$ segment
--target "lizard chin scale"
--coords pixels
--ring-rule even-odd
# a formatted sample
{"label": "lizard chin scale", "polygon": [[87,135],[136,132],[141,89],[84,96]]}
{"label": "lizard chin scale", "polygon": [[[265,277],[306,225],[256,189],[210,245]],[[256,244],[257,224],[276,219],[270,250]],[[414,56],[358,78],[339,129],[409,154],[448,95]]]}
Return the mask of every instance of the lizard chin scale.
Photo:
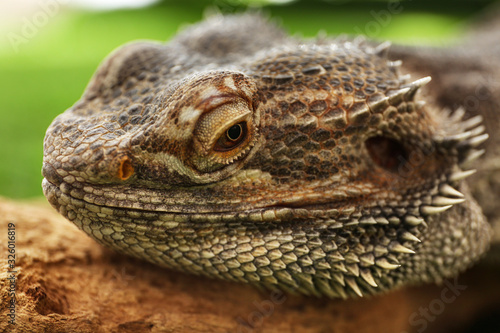
{"label": "lizard chin scale", "polygon": [[[415,276],[422,276],[424,281],[431,281],[440,276],[450,276],[455,270],[454,266],[463,264],[455,256],[456,252],[463,255],[471,249],[462,249],[463,237],[475,238],[478,232],[482,237],[488,238],[476,220],[460,234],[454,232],[445,242],[447,256],[443,260],[441,266],[432,268],[433,274],[428,272],[425,262],[410,260],[414,256],[433,256],[436,244],[443,244],[439,236],[448,227],[439,221],[448,214],[461,215],[456,208],[441,214],[421,218],[410,215],[399,217],[395,215],[388,219],[361,215],[353,209],[344,216],[337,211],[335,219],[318,218],[320,212],[315,212],[316,218],[305,225],[298,224],[312,214],[307,211],[282,208],[265,212],[249,212],[244,215],[224,214],[182,214],[160,213],[156,211],[121,209],[96,205],[85,200],[79,200],[64,193],[57,187],[50,185],[45,192],[51,203],[65,216],[103,245],[117,247],[119,251],[162,265],[193,273],[239,281],[262,284],[273,288],[278,287],[289,291],[343,298],[370,294],[409,283],[416,283]],[[188,246],[178,238],[185,239],[189,236],[192,241]],[[339,282],[339,273],[345,281],[343,287]],[[290,268],[290,272],[281,270],[275,271],[279,267]],[[142,235],[156,235],[148,241]],[[359,239],[355,244],[351,243],[352,239]],[[484,248],[472,250],[480,253]],[[465,227],[470,221],[462,221]],[[228,265],[220,266],[220,260]],[[95,223],[97,216],[100,223]],[[462,211],[468,208],[460,207]]]}
{"label": "lizard chin scale", "polygon": [[44,140],[43,188],[46,198],[61,214],[100,243],[127,254],[161,265],[196,274],[298,293],[336,298],[362,297],[413,284],[440,281],[467,268],[486,251],[491,230],[463,180],[473,173],[464,166],[482,154],[481,145],[487,138],[480,118],[466,118],[462,109],[451,112],[420,101],[419,89],[430,81],[429,77],[413,81],[398,72],[405,69],[400,62],[387,60],[387,42],[374,47],[362,40],[299,41],[286,36],[281,30],[253,15],[243,15],[208,21],[177,36],[170,44],[131,43],[104,60],[80,101],[53,121]]}

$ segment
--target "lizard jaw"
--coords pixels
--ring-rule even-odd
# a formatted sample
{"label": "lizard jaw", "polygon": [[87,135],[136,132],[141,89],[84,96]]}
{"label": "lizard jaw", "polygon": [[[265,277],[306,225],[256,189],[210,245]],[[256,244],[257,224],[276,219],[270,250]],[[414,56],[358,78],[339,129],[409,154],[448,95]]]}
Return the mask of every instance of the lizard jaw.
{"label": "lizard jaw", "polygon": [[[134,246],[136,240],[127,240],[125,235],[136,234],[133,238],[140,238],[142,234],[164,234],[164,238],[144,247],[153,246],[151,251],[176,251],[172,248],[164,249],[165,245],[175,241],[177,234],[188,232],[186,228],[197,234],[196,239],[211,241],[211,235],[224,235],[231,229],[245,234],[250,239],[262,239],[266,245],[261,255],[258,245],[250,252],[244,252],[242,244],[236,246],[243,261],[250,255],[270,263],[284,261],[293,266],[293,258],[300,259],[299,253],[320,263],[325,250],[329,259],[314,269],[321,272],[321,265],[327,267],[334,282],[325,283],[322,279],[301,281],[298,275],[277,271],[263,284],[269,287],[276,286],[286,290],[312,294],[325,294],[331,297],[361,296],[376,293],[408,282],[409,277],[399,270],[402,265],[407,265],[417,253],[421,254],[434,248],[433,230],[450,218],[448,213],[457,214],[451,206],[460,207],[463,200],[462,194],[446,183],[439,185],[431,205],[421,207],[422,216],[406,215],[401,217],[363,216],[354,207],[335,212],[330,210],[328,214],[340,214],[337,219],[318,218],[325,210],[312,211],[304,208],[276,207],[258,211],[251,211],[245,215],[189,214],[174,214],[128,209],[113,209],[70,197],[44,178],[44,191],[50,202],[65,216],[99,242],[106,245],[120,241],[121,251],[161,265],[199,273],[196,268],[199,264],[194,260],[192,267],[187,267],[168,256],[152,256]],[[351,245],[351,250],[346,252],[342,250],[352,236],[360,229],[371,232],[373,244]],[[221,244],[212,244],[211,248],[205,248],[206,256],[231,261],[232,251],[221,248]],[[306,239],[309,246],[321,241],[321,246],[306,250],[299,245]],[[465,177],[471,172],[455,172],[448,177],[455,180]],[[445,266],[438,276],[455,274],[456,269]],[[91,223],[91,216],[82,216],[86,214],[100,214],[100,224]],[[279,240],[286,245],[278,246],[279,253],[272,250],[274,241]],[[188,254],[197,246],[195,242],[187,247]],[[424,274],[424,279],[433,280],[436,276]],[[292,250],[292,258],[285,254],[288,247]],[[290,235],[286,230],[293,230],[293,241]],[[318,215],[315,222],[311,220],[312,215]],[[250,278],[247,282],[262,283]],[[307,265],[303,258],[300,265]],[[426,269],[417,265],[415,269]],[[75,206],[86,207],[79,210]],[[207,234],[207,227],[212,230]]]}

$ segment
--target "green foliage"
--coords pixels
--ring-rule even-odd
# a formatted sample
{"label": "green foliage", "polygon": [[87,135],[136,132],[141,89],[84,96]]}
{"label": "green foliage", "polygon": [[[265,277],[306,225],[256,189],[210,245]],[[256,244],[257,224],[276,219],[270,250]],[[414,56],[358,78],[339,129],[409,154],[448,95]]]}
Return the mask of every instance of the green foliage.
{"label": "green foliage", "polygon": [[[139,39],[167,40],[178,31],[179,27],[199,21],[207,8],[218,8],[223,12],[241,11],[243,1],[218,0],[214,2],[204,1],[167,1],[151,8],[106,12],[81,12],[60,10],[48,20],[47,24],[35,28],[35,33],[27,39],[23,32],[23,23],[6,29],[0,34],[8,37],[17,36],[23,41],[13,45],[6,39],[0,42],[0,90],[1,94],[0,121],[0,195],[18,198],[23,198],[41,195],[41,183],[42,144],[45,131],[52,119],[77,101],[98,64],[111,50],[129,41]],[[402,9],[397,13],[390,13],[387,1],[361,3],[356,1],[329,1],[295,2],[288,4],[266,6],[263,11],[273,17],[292,33],[311,37],[322,31],[332,34],[347,33],[365,33],[376,39],[391,39],[401,42],[415,41],[439,44],[459,36],[462,30],[462,23],[485,4],[476,2],[460,2],[460,5],[436,7],[426,10],[414,2],[404,1],[399,4]],[[28,15],[26,19],[30,21],[33,17]]]}

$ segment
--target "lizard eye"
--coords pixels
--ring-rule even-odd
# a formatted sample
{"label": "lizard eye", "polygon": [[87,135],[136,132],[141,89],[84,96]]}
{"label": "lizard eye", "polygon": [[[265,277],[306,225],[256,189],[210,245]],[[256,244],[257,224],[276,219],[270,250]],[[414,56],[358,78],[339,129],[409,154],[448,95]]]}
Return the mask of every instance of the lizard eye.
{"label": "lizard eye", "polygon": [[224,152],[235,148],[239,146],[243,142],[244,142],[247,135],[248,131],[247,125],[245,121],[233,125],[227,129],[225,133],[218,139],[214,147],[214,151],[219,151]]}
{"label": "lizard eye", "polygon": [[219,106],[205,113],[200,117],[193,133],[193,154],[192,163],[199,171],[208,172],[214,171],[234,162],[246,155],[253,144],[255,139],[255,127],[252,110],[246,101],[242,100],[235,100]]}

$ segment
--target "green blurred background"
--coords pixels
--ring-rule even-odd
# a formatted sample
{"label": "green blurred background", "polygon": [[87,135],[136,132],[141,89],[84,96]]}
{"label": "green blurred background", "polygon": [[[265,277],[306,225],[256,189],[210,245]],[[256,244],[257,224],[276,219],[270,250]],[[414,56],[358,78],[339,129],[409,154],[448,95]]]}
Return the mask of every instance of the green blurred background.
{"label": "green blurred background", "polygon": [[131,40],[140,39],[168,40],[182,27],[200,20],[209,13],[218,12],[228,13],[244,11],[248,8],[258,8],[276,20],[292,34],[307,37],[314,37],[321,31],[333,36],[340,33],[357,34],[363,33],[372,38],[403,43],[441,45],[455,42],[479,13],[491,5],[493,1],[482,0],[458,1],[427,1],[421,0],[393,2],[379,1],[332,0],[300,1],[231,0],[199,1],[162,1],[144,8],[98,11],[69,6],[71,0],[41,0],[33,3],[29,10],[21,11],[6,4],[1,5],[0,50],[0,196],[15,198],[28,198],[42,195],[41,188],[42,143],[46,129],[54,117],[72,105],[81,95],[89,79],[102,59],[116,47]]}

